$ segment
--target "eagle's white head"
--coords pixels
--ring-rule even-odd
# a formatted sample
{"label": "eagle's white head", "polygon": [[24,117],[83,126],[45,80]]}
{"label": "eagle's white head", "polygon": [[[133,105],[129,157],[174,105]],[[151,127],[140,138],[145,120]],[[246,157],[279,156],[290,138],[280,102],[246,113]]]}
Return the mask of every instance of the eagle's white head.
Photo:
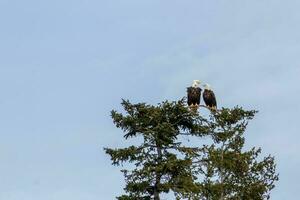
{"label": "eagle's white head", "polygon": [[192,87],[196,88],[199,87],[200,83],[201,83],[200,80],[193,80],[193,82]]}
{"label": "eagle's white head", "polygon": [[202,86],[204,86],[204,89],[208,90],[212,90],[211,86],[207,83],[206,83]]}

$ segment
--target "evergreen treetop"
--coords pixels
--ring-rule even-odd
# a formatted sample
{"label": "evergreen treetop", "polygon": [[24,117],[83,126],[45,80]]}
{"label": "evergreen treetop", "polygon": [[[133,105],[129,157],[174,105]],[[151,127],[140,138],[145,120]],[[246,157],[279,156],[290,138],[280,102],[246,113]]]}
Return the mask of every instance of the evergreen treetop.
{"label": "evergreen treetop", "polygon": [[[176,199],[231,200],[251,200],[268,199],[270,190],[274,188],[274,182],[278,180],[278,175],[275,171],[275,163],[272,155],[258,161],[261,148],[253,148],[248,151],[243,151],[245,139],[243,135],[249,122],[255,115],[256,111],[246,111],[238,107],[231,109],[225,108],[211,113],[209,117],[202,116],[196,111],[192,111],[185,105],[185,99],[173,102],[165,101],[155,106],[142,103],[133,104],[126,100],[121,103],[125,111],[125,114],[112,110],[111,116],[115,125],[123,130],[125,140],[134,137],[142,137],[141,145],[133,145],[126,148],[105,148],[105,152],[110,155],[113,165],[121,165],[125,163],[131,163],[135,166],[131,169],[123,169],[126,183],[125,194],[116,198],[120,200],[159,200],[161,194],[173,192]],[[183,136],[195,140],[205,137],[211,139],[211,143],[198,146],[194,146],[183,140]]]}

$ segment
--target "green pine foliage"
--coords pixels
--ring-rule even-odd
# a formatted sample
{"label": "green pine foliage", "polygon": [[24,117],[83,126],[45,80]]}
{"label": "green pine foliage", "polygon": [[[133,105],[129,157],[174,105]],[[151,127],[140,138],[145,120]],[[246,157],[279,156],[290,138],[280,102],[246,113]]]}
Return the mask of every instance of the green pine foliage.
{"label": "green pine foliage", "polygon": [[[238,107],[231,109],[223,108],[215,112],[211,112],[209,117],[202,116],[199,112],[192,111],[186,106],[185,99],[173,102],[166,101],[156,106],[143,103],[133,104],[126,100],[121,101],[125,112],[123,114],[113,110],[111,116],[115,125],[123,130],[125,139],[136,137],[141,137],[142,141],[140,145],[114,149],[105,147],[105,152],[111,156],[112,164],[118,166],[124,163],[132,163],[134,167],[130,169],[122,169],[126,182],[124,195],[117,197],[118,200],[159,200],[162,193],[174,193],[175,199],[204,200],[257,200],[270,199],[270,190],[274,188],[274,183],[279,179],[275,169],[274,157],[270,156],[259,159],[261,148],[253,148],[247,151],[243,150],[245,139],[243,135],[249,122],[255,115],[256,111],[246,111]],[[182,137],[201,141],[202,138],[211,138],[211,143],[197,146],[189,145]]]}

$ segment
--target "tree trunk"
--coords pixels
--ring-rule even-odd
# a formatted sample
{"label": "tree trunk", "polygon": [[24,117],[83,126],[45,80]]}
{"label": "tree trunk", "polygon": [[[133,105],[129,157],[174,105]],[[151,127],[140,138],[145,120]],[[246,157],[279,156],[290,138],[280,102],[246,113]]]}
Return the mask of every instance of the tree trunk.
{"label": "tree trunk", "polygon": [[154,193],[154,200],[160,200],[159,193],[155,188]]}
{"label": "tree trunk", "polygon": [[221,185],[221,195],[220,200],[224,200],[224,184],[223,186],[224,182],[224,175],[223,171],[222,167],[223,169],[224,155],[224,147],[225,143],[223,142],[222,146],[221,157],[222,166],[220,170],[220,177],[221,181],[220,179]]}
{"label": "tree trunk", "polygon": [[[160,194],[158,186],[159,186],[161,179],[161,174],[157,173],[156,174],[154,189],[154,200],[160,200],[160,198],[159,194]],[[161,147],[159,145],[157,146],[158,164],[160,164],[161,163],[162,155]]]}

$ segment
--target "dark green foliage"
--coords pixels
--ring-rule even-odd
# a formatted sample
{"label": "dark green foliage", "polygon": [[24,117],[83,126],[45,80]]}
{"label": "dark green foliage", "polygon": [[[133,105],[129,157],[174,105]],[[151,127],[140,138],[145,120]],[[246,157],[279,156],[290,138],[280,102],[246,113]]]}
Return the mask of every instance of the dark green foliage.
{"label": "dark green foliage", "polygon": [[[254,117],[256,111],[246,111],[238,107],[231,109],[224,108],[216,112],[212,112],[209,118],[202,117],[198,112],[188,110],[183,99],[176,102],[163,102],[157,106],[148,105],[143,103],[133,104],[123,99],[122,104],[125,110],[125,115],[112,110],[111,115],[116,126],[124,131],[124,138],[128,139],[132,137],[142,136],[143,142],[138,146],[130,146],[126,148],[117,149],[105,148],[106,153],[110,155],[113,165],[121,165],[125,162],[133,163],[135,167],[130,170],[122,169],[126,182],[125,190],[126,194],[116,198],[120,200],[159,200],[160,193],[168,193],[172,191],[177,199],[230,200],[253,200],[268,199],[270,190],[274,187],[274,182],[279,179],[275,171],[275,165],[273,157],[269,156],[257,161],[261,150],[254,148],[248,151],[242,151],[245,140],[243,136],[247,126],[248,121]],[[183,135],[192,139],[200,141],[202,137],[211,138],[211,143],[196,147],[188,146],[181,140]]]}

